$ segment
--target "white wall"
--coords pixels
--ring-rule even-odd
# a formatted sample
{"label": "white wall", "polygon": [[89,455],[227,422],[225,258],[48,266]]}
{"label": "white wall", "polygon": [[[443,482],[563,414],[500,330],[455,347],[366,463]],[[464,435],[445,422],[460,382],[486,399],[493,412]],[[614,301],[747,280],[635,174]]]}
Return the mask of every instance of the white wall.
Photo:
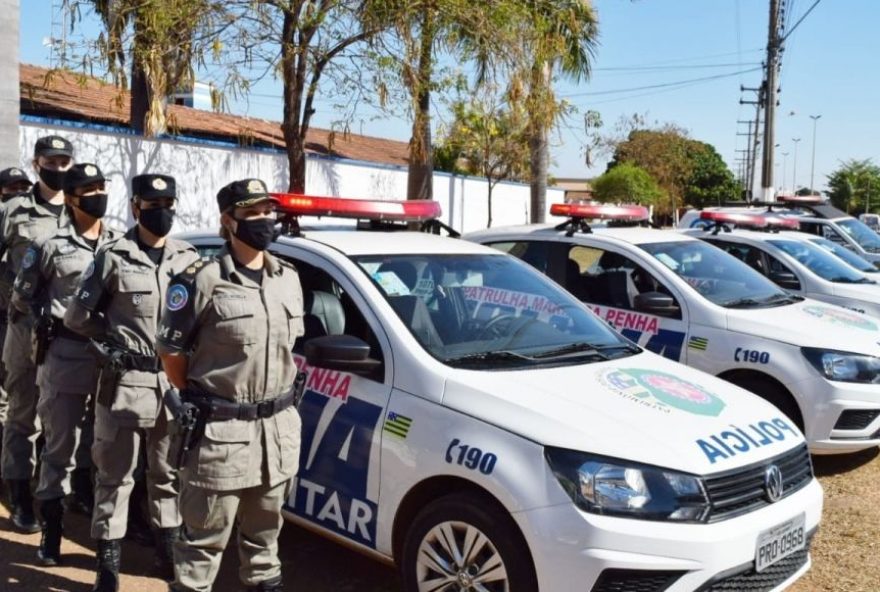
{"label": "white wall", "polygon": [[[25,120],[20,127],[21,166],[32,172],[30,164],[36,139],[47,134],[63,135],[74,144],[77,162],[96,162],[111,181],[108,217],[119,226],[127,226],[131,221],[128,207],[129,181],[132,176],[145,172],[168,174],[176,177],[180,199],[176,231],[216,228],[218,216],[215,198],[218,189],[232,180],[251,177],[263,179],[271,189],[282,191],[287,187],[288,171],[286,155],[279,151],[258,150],[166,139],[152,140],[137,136],[90,128],[61,126]],[[362,162],[310,156],[307,161],[307,190],[308,194],[362,198],[406,199],[406,169],[402,167],[378,166]],[[434,196],[442,205],[444,222],[464,232],[485,228],[487,219],[487,183],[481,179],[434,173]],[[498,183],[493,192],[493,226],[528,223],[529,186],[517,183]],[[547,205],[563,201],[564,190],[548,189]]]}

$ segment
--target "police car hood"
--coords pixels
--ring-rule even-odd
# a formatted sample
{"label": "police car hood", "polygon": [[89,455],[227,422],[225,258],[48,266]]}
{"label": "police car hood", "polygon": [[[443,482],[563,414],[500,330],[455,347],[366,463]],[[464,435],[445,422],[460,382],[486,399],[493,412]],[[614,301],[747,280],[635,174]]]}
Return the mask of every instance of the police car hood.
{"label": "police car hood", "polygon": [[783,306],[757,309],[727,309],[728,330],[773,339],[793,345],[830,349],[880,356],[880,319],[838,306],[809,299]]}
{"label": "police car hood", "polygon": [[832,288],[833,295],[838,297],[857,300],[872,303],[880,303],[880,284],[874,283],[851,284],[847,283],[833,283]]}
{"label": "police car hood", "polygon": [[628,357],[602,362],[559,367],[506,371],[455,370],[448,376],[443,405],[544,445],[582,451],[699,474],[718,472],[756,462],[782,453],[804,441],[798,429],[774,407],[755,396],[727,382],[647,352]]}

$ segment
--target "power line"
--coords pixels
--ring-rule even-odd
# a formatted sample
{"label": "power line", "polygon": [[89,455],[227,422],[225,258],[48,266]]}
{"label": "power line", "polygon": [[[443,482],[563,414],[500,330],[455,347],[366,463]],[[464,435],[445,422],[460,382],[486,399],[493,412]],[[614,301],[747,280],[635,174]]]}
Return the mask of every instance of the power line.
{"label": "power line", "polygon": [[781,42],[784,42],[798,27],[803,21],[816,7],[822,0],[816,0],[806,11],[787,33],[782,37]]}
{"label": "power line", "polygon": [[731,67],[739,67],[758,64],[761,62],[732,62],[730,63],[706,64],[683,65],[673,66],[638,66],[616,67],[601,67],[593,68],[594,71],[660,71],[675,70],[698,69],[712,68]]}
{"label": "power line", "polygon": [[595,96],[624,93],[629,92],[652,89],[656,89],[684,85],[697,82],[708,81],[736,76],[761,69],[761,67],[755,67],[735,72],[683,80],[679,81],[619,89],[561,95],[562,98],[568,98],[590,96]]}

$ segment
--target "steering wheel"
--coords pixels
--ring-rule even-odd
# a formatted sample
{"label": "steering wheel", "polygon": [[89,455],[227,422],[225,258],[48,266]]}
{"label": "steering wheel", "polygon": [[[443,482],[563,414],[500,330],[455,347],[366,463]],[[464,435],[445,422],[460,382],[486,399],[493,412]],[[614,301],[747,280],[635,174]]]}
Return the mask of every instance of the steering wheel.
{"label": "steering wheel", "polygon": [[[509,336],[508,343],[512,341],[529,325],[539,322],[536,318],[528,316],[517,316],[509,314],[501,314],[489,320],[477,333],[476,340],[489,339],[494,339]],[[510,324],[509,328],[504,324]],[[514,325],[518,323],[519,327]]]}

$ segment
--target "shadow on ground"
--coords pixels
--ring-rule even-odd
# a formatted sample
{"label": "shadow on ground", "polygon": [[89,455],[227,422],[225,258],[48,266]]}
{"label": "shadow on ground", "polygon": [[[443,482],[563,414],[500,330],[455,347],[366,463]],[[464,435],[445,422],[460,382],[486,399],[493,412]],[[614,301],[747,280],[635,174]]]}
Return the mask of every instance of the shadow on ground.
{"label": "shadow on ground", "polygon": [[814,455],[812,458],[814,467],[814,471],[817,477],[831,476],[851,471],[870,463],[880,455],[880,448],[874,447],[869,449],[850,454],[832,455]]}

